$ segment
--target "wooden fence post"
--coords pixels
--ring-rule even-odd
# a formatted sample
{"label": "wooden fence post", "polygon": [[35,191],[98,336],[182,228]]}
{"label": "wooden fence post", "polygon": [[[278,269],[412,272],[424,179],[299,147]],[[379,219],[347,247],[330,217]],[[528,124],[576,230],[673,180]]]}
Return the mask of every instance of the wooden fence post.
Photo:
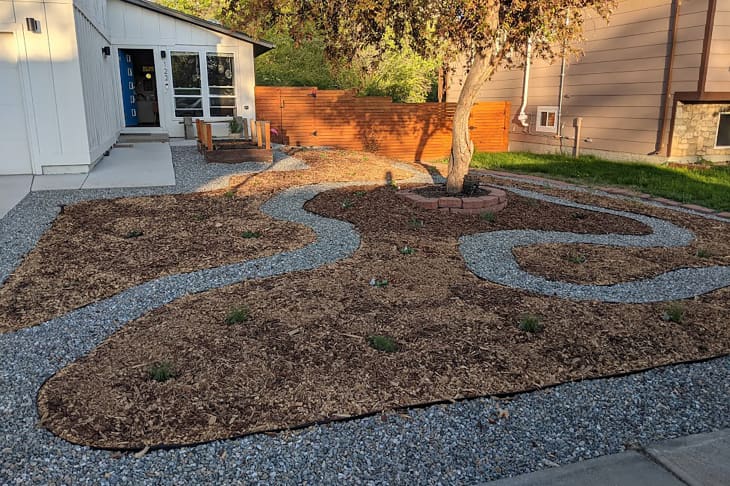
{"label": "wooden fence post", "polygon": [[257,144],[260,149],[263,145],[263,139],[262,141],[263,135],[263,122],[259,121],[256,122],[257,140]]}
{"label": "wooden fence post", "polygon": [[270,151],[271,147],[271,126],[270,122],[266,121],[265,123],[264,121],[265,144],[265,149]]}

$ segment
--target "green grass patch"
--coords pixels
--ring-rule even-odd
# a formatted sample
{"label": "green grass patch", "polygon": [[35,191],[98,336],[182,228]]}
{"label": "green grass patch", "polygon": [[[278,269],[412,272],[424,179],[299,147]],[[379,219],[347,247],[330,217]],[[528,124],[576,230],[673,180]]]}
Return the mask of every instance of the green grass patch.
{"label": "green grass patch", "polygon": [[250,310],[247,306],[243,305],[230,310],[225,319],[225,324],[232,325],[239,324],[248,321],[250,318]]}
{"label": "green grass patch", "polygon": [[539,316],[532,314],[525,314],[520,317],[518,324],[518,328],[522,331],[530,333],[535,333],[540,332],[543,328]]}
{"label": "green grass patch", "polygon": [[152,365],[148,368],[148,374],[149,378],[155,381],[160,382],[164,382],[175,377],[176,373],[172,364],[168,362],[157,362]]}
{"label": "green grass patch", "polygon": [[494,222],[495,218],[495,214],[494,213],[489,211],[485,211],[485,212],[480,213],[480,218],[483,220],[490,222]]}
{"label": "green grass patch", "polygon": [[503,170],[512,172],[533,173],[559,179],[591,185],[607,185],[622,186],[659,197],[663,197],[685,203],[697,204],[719,210],[726,211],[730,210],[730,166],[718,166],[707,169],[677,168],[645,163],[626,163],[609,161],[590,156],[584,156],[577,159],[568,156],[524,153],[478,153],[474,155],[471,167]]}
{"label": "green grass patch", "polygon": [[241,233],[241,237],[248,239],[255,238],[259,238],[261,237],[261,233],[256,231],[250,231],[248,230]]}
{"label": "green grass patch", "polygon": [[712,253],[708,250],[702,248],[698,248],[696,252],[696,256],[700,258],[708,258],[712,257]]}
{"label": "green grass patch", "polygon": [[393,353],[398,351],[398,346],[396,342],[391,338],[387,336],[379,335],[370,335],[367,339],[369,346],[376,350],[383,352],[389,353]]}

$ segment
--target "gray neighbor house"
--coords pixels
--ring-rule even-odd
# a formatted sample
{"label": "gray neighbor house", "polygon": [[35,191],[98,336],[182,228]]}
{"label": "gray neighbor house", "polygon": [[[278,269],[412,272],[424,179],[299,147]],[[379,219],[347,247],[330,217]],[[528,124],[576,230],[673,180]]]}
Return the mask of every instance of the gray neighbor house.
{"label": "gray neighbor house", "polygon": [[[513,108],[510,130],[510,151],[571,152],[576,138],[575,119],[582,118],[582,125],[578,139],[582,152],[616,160],[674,161],[693,162],[703,160],[722,162],[730,160],[730,0],[622,0],[608,23],[594,15],[586,20],[582,57],[549,64],[536,58],[523,69],[497,72],[481,91],[479,101],[510,100]],[[458,70],[448,79],[447,101],[457,101],[464,70]]]}

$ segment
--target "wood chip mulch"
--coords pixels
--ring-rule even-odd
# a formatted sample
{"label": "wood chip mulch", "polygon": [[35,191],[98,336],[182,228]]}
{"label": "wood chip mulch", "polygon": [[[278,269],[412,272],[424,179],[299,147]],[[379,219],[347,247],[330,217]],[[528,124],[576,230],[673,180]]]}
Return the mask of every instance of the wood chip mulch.
{"label": "wood chip mulch", "polygon": [[[258,206],[274,193],[289,187],[318,182],[364,180],[409,179],[414,173],[392,166],[391,159],[357,152],[291,149],[294,155],[310,165],[309,170],[286,172],[267,172],[232,177],[231,190],[202,194],[142,197],[89,201],[68,206],[0,289],[0,334],[36,325],[149,280],[167,275],[193,271],[271,255],[306,245],[313,240],[314,234],[304,226],[276,221],[258,212]],[[244,231],[262,234],[259,238],[242,238]],[[413,165],[413,170],[425,172],[424,167]],[[141,236],[131,237],[136,230],[143,232]]]}
{"label": "wood chip mulch", "polygon": [[[459,235],[503,229],[543,229],[589,233],[615,232],[641,234],[648,229],[633,220],[585,211],[582,217],[574,217],[575,209],[510,196],[510,205],[491,222],[472,216],[454,215],[420,209],[397,197],[391,188],[376,188],[363,193],[354,188],[324,193],[308,203],[308,210],[352,222],[362,235],[362,246],[352,258],[315,270],[253,281],[185,297],[130,323],[89,354],[52,377],[40,390],[38,404],[42,424],[66,440],[100,447],[117,448],[188,444],[437,401],[526,390],[572,380],[608,375],[726,354],[730,349],[730,331],[726,318],[730,309],[730,288],[681,302],[680,322],[665,321],[668,303],[632,305],[571,301],[546,297],[487,283],[468,272],[457,249]],[[395,353],[378,352],[367,344],[370,335],[389,335],[399,347]],[[157,362],[169,362],[176,377],[164,382],[150,380],[149,367]],[[230,326],[224,322],[230,309],[244,304],[250,308],[250,320]],[[543,330],[533,334],[517,328],[522,317],[528,313],[538,316]],[[693,230],[708,224],[691,217]],[[415,253],[400,253],[408,245]],[[343,208],[344,199],[355,202]]]}

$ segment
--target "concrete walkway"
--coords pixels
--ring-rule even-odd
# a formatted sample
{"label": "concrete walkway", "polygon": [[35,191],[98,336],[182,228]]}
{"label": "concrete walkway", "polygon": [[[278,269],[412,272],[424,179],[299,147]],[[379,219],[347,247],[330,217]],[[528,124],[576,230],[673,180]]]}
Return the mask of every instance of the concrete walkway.
{"label": "concrete walkway", "polygon": [[590,460],[487,483],[496,486],[577,486],[581,485],[602,486],[616,485],[629,486],[721,486],[730,484],[730,428],[716,432],[689,436],[663,442],[646,447],[638,451],[629,451]]}
{"label": "concrete walkway", "polygon": [[21,201],[30,190],[33,179],[32,175],[9,175],[7,176],[0,176],[0,218],[4,217],[11,209]]}
{"label": "concrete walkway", "polygon": [[114,148],[109,156],[103,157],[90,173],[50,175],[22,175],[0,176],[0,218],[3,217],[31,191],[94,189],[174,186],[176,181],[169,143],[157,142],[127,144]]}

